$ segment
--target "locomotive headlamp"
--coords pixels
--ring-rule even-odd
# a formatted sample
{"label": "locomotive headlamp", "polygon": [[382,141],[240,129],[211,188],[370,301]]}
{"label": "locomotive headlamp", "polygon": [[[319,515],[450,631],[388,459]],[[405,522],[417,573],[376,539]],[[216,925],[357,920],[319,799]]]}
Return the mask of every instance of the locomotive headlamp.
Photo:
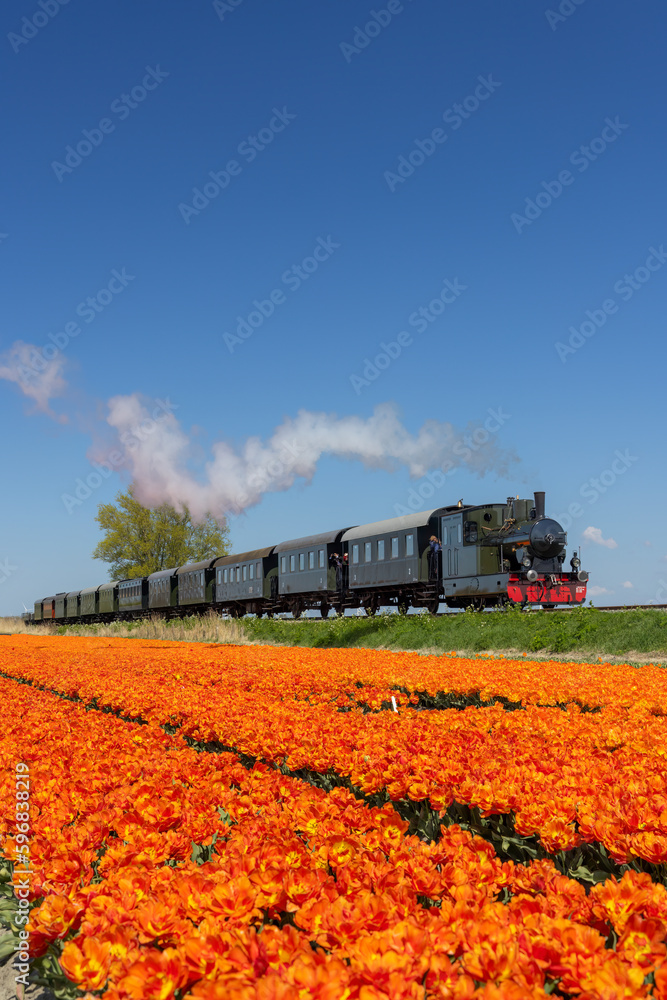
{"label": "locomotive headlamp", "polygon": [[581,564],[580,559],[576,556],[571,559],[571,566],[575,571]]}
{"label": "locomotive headlamp", "polygon": [[531,569],[527,573],[527,578],[530,583],[536,582],[538,578],[538,575],[536,571]]}
{"label": "locomotive headlamp", "polygon": [[529,557],[525,556],[522,560],[522,566],[526,568],[530,568],[531,565],[531,561]]}
{"label": "locomotive headlamp", "polygon": [[588,581],[589,575],[587,571],[580,570],[577,575],[578,582],[584,583]]}

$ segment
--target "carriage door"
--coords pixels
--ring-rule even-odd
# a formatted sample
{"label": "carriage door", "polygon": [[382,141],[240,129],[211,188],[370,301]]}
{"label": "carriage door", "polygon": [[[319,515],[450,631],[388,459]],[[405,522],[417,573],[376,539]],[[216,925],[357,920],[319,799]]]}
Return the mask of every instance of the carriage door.
{"label": "carriage door", "polygon": [[463,545],[464,514],[456,514],[442,517],[441,522],[443,557],[443,577],[473,577],[477,575],[477,546],[472,544]]}
{"label": "carriage door", "polygon": [[441,517],[441,534],[443,565],[443,578],[459,576],[459,559],[462,546],[462,514]]}

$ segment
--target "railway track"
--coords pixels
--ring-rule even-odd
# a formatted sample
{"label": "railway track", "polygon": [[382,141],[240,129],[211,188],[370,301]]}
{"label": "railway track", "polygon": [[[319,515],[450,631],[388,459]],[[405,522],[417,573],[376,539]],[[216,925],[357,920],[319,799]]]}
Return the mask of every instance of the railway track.
{"label": "railway track", "polygon": [[[667,610],[667,604],[649,604],[647,605],[636,605],[594,606],[594,610],[603,611],[618,612],[634,610]],[[545,611],[550,613],[557,612],[570,612],[583,605],[574,606],[568,605],[551,608],[536,608],[524,609],[528,611],[535,610]],[[444,612],[438,612],[437,617],[461,613],[460,610],[449,610]],[[489,608],[484,611],[493,611],[498,610],[497,608]]]}
{"label": "railway track", "polygon": [[596,607],[596,610],[609,611],[638,610],[645,610],[652,609],[663,610],[667,609],[667,605],[663,604],[651,604],[647,605],[635,605],[613,606],[604,606]]}
{"label": "railway track", "polygon": [[[651,604],[647,605],[625,605],[603,606],[594,606],[594,610],[613,612],[620,612],[634,610],[667,610],[667,604]],[[549,613],[560,612],[570,612],[583,605],[572,606],[564,605],[565,606],[550,608],[542,608],[536,607],[523,609],[526,611],[544,611]],[[443,617],[462,614],[463,609],[450,609],[450,610],[438,612],[434,617]],[[501,609],[496,608],[479,609],[488,612],[493,612]],[[287,617],[287,615],[280,614],[275,617],[282,618]],[[0,632],[0,635],[10,635],[14,633]],[[318,620],[315,615],[311,620]],[[67,624],[59,621],[58,625]],[[143,617],[148,618],[148,613]]]}

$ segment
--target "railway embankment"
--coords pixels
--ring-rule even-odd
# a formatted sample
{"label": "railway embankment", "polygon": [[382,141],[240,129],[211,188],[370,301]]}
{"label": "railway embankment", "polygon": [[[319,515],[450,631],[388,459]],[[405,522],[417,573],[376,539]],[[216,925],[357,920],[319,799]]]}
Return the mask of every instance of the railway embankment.
{"label": "railway embankment", "polygon": [[314,619],[244,619],[241,624],[248,638],[255,641],[293,646],[390,648],[433,652],[559,654],[624,658],[639,662],[649,658],[667,663],[667,611],[655,609],[637,609],[602,611],[589,606],[571,610],[553,611],[511,609],[485,612],[470,611],[433,617],[428,615],[379,615],[373,618],[359,617],[330,618],[325,621]]}
{"label": "railway embankment", "polygon": [[[324,621],[317,617],[260,619],[249,617],[238,620],[223,619],[213,615],[164,621],[158,618],[88,626],[63,626],[52,629],[55,634],[97,635],[229,644],[253,643],[321,648],[382,648],[440,653],[505,654],[589,659],[599,657],[640,663],[650,661],[667,664],[667,611],[657,608],[602,610],[590,607],[551,611],[510,609],[483,612],[471,611],[434,617],[424,614],[330,617]],[[52,632],[45,626],[27,627],[18,619],[0,621],[0,631]]]}

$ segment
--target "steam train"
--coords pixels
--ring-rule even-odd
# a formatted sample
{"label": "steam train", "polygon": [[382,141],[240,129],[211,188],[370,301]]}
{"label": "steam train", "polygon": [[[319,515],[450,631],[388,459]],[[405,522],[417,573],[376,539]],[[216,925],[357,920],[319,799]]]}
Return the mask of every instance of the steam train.
{"label": "steam train", "polygon": [[338,529],[244,553],[219,557],[154,573],[147,577],[115,581],[78,591],[62,592],[35,602],[32,622],[90,622],[143,617],[150,614],[178,617],[212,611],[233,616],[291,613],[295,617],[313,608],[326,618],[331,610],[362,609],[371,616],[381,607],[394,606],[404,614],[411,606],[436,613],[442,602],[451,608],[483,608],[511,603],[529,605],[581,604],[585,599],[588,576],[575,552],[570,562],[570,572],[564,571],[567,536],[559,522],[545,516],[545,493],[535,492],[534,501],[509,497],[506,503],[475,506],[459,503],[368,524]]}

